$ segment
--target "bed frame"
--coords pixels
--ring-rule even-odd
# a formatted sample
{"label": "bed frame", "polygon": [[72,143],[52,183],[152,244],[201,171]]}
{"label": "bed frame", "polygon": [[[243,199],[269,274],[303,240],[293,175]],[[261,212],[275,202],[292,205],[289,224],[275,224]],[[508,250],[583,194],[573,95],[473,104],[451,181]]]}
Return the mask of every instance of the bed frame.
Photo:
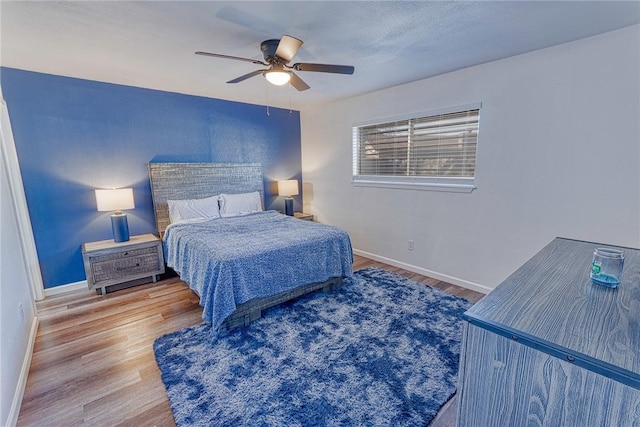
{"label": "bed frame", "polygon": [[[199,199],[223,193],[231,194],[244,193],[258,191],[264,207],[264,184],[261,164],[257,163],[148,163],[156,225],[161,238],[170,222],[169,217],[167,200]],[[326,292],[336,289],[342,284],[342,278],[332,278],[324,282],[315,283],[304,285],[289,291],[263,298],[257,298],[238,305],[236,311],[225,320],[220,329],[230,330],[241,326],[245,326],[261,317],[263,310],[301,296],[321,289]]]}

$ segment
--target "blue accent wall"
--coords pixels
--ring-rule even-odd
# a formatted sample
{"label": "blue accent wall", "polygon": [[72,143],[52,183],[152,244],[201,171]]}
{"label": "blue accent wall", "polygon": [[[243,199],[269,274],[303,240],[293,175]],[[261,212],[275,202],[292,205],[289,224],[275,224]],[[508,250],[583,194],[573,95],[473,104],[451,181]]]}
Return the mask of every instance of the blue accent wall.
{"label": "blue accent wall", "polygon": [[[96,211],[94,188],[133,187],[136,209],[127,211],[130,234],[156,233],[147,166],[149,161],[262,162],[265,180],[265,208],[284,211],[284,200],[274,192],[274,182],[283,179],[301,179],[300,112],[273,108],[255,105],[44,74],[2,67],[0,75],[3,97],[7,102],[45,289],[84,280],[85,276],[80,248],[82,243],[112,238],[109,212]],[[300,194],[295,201],[296,211],[302,206]]]}

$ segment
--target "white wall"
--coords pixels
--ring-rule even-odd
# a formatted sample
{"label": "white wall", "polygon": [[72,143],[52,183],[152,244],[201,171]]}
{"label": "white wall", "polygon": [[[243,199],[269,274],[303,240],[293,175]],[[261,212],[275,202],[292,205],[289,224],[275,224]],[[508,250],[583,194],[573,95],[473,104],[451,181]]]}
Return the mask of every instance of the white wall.
{"label": "white wall", "polygon": [[[4,127],[0,131],[0,166],[0,331],[0,425],[7,426],[15,424],[18,414],[28,371],[33,342],[37,328],[37,320],[35,316],[35,306],[27,271],[27,265],[23,257],[18,228],[18,221],[12,197],[12,189],[9,183],[9,171],[7,165],[7,152],[14,152],[5,144],[13,144],[13,141],[3,135]],[[6,112],[2,104],[2,115]],[[18,305],[22,306],[22,317]]]}
{"label": "white wall", "polygon": [[[640,247],[640,26],[636,26],[352,98],[304,110],[301,115],[305,211],[315,214],[320,221],[337,225],[349,231],[354,248],[420,272],[426,272],[472,288],[493,288],[556,236],[628,246]],[[476,176],[477,190],[470,194],[357,187],[351,185],[352,157],[351,127],[356,122],[465,104],[482,102]],[[415,240],[415,251],[407,250],[407,239]]]}

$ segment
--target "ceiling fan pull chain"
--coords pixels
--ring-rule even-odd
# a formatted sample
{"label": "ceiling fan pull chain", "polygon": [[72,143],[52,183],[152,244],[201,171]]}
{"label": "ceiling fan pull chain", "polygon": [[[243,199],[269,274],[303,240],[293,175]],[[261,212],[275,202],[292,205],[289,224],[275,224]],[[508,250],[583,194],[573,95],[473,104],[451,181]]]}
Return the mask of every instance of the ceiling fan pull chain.
{"label": "ceiling fan pull chain", "polygon": [[265,84],[265,88],[266,104],[266,110],[267,116],[270,116],[269,103],[269,91],[268,84]]}
{"label": "ceiling fan pull chain", "polygon": [[288,86],[289,100],[289,113],[291,116],[292,112],[292,102],[291,89],[291,85],[290,82]]}

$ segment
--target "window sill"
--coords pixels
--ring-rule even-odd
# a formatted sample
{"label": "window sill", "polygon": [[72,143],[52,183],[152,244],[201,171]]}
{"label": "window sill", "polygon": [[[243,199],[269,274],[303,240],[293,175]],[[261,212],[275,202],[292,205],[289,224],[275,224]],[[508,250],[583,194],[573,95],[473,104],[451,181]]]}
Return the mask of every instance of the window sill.
{"label": "window sill", "polygon": [[353,186],[364,187],[390,188],[397,189],[428,191],[450,192],[463,193],[472,193],[477,187],[473,184],[445,183],[428,183],[424,182],[416,183],[401,182],[379,181],[371,181],[355,180],[351,182]]}

